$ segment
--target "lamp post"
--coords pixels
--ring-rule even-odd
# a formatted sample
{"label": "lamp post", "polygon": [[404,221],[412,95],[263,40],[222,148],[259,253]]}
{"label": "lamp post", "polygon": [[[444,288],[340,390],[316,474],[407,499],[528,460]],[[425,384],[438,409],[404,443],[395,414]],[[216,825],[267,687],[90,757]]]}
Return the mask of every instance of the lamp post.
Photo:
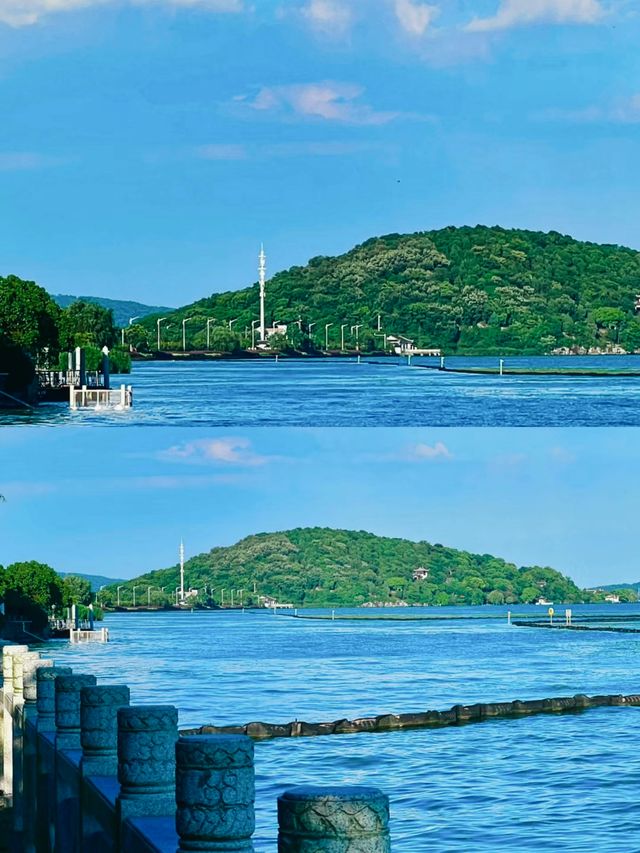
{"label": "lamp post", "polygon": [[193,318],[189,317],[182,320],[182,335],[183,351],[186,351],[186,323],[190,321]]}
{"label": "lamp post", "polygon": [[223,588],[221,588],[221,607],[225,606],[224,605],[224,593],[225,589]]}
{"label": "lamp post", "polygon": [[119,608],[120,604],[120,591],[123,587],[122,585],[117,587],[117,605]]}
{"label": "lamp post", "polygon": [[255,350],[255,332],[256,328],[260,323],[260,319],[256,320],[251,320],[251,348]]}
{"label": "lamp post", "polygon": [[313,326],[317,325],[317,322],[312,322],[308,324],[308,335],[310,339],[311,337],[311,330]]}
{"label": "lamp post", "polygon": [[238,318],[236,318],[228,321],[228,326],[231,331],[233,323],[237,322]]}
{"label": "lamp post", "polygon": [[166,317],[162,317],[157,320],[157,350],[160,351],[161,347],[161,323],[167,319]]}
{"label": "lamp post", "polygon": [[326,324],[325,325],[325,350],[329,351],[328,350],[328,329],[334,325],[333,323],[328,323]]}
{"label": "lamp post", "polygon": [[380,332],[381,330],[381,314],[378,314],[377,317],[377,331]]}
{"label": "lamp post", "polygon": [[386,352],[387,346],[387,337],[386,333],[373,333],[375,338],[376,337],[383,337],[384,341],[384,349]]}
{"label": "lamp post", "polygon": [[347,328],[348,324],[341,324],[341,351],[344,351],[345,348],[344,343],[344,330]]}
{"label": "lamp post", "polygon": [[133,605],[134,609],[136,605],[136,589],[138,588],[137,585],[134,585],[133,588]]}
{"label": "lamp post", "polygon": [[[125,327],[123,327],[121,331],[121,339],[122,345],[124,348],[125,342]],[[130,317],[128,323],[128,327],[132,326],[133,321],[139,319],[141,315],[137,315],[139,316]]]}
{"label": "lamp post", "polygon": [[364,324],[357,324],[351,327],[351,329],[352,335],[355,329],[356,345],[356,349],[359,350],[359,330],[362,326]]}
{"label": "lamp post", "polygon": [[207,343],[207,348],[209,351],[210,347],[210,327],[212,322],[216,322],[215,321],[216,318],[211,318],[207,319],[206,331]]}
{"label": "lamp post", "polygon": [[150,594],[152,587],[150,584],[147,589],[147,606],[149,607],[151,602],[150,601]]}

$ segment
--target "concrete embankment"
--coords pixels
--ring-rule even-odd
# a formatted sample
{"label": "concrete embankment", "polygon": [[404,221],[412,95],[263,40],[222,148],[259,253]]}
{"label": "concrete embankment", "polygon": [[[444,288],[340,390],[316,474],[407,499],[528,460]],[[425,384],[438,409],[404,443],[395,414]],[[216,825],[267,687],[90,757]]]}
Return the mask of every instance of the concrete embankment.
{"label": "concrete embankment", "polygon": [[445,711],[430,710],[423,712],[399,714],[387,714],[350,720],[344,719],[328,722],[308,722],[296,720],[285,724],[252,722],[242,725],[217,726],[206,725],[196,729],[183,730],[180,734],[184,736],[203,734],[245,734],[255,740],[288,737],[311,737],[338,734],[375,733],[396,730],[454,726],[501,718],[520,718],[539,714],[580,712],[601,707],[640,707],[640,695],[604,695],[592,696],[578,694],[571,697],[556,697],[547,699],[492,703],[478,703],[470,705],[456,705]]}

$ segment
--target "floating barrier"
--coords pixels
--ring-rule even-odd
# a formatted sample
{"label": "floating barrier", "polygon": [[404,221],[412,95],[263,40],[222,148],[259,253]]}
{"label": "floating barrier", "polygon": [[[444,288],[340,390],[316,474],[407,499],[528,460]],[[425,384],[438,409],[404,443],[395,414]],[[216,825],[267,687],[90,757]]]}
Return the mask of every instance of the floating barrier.
{"label": "floating barrier", "polygon": [[344,719],[328,722],[306,722],[297,720],[285,724],[257,722],[250,722],[246,724],[222,726],[206,725],[196,729],[185,730],[180,733],[185,736],[216,733],[243,734],[257,740],[287,737],[312,737],[329,735],[386,732],[393,730],[435,728],[480,722],[498,718],[518,718],[540,714],[578,712],[601,707],[640,707],[640,695],[611,695],[589,696],[584,693],[569,697],[556,697],[546,699],[464,705],[458,704],[445,711],[429,710],[422,712],[398,714],[387,714],[350,720]]}

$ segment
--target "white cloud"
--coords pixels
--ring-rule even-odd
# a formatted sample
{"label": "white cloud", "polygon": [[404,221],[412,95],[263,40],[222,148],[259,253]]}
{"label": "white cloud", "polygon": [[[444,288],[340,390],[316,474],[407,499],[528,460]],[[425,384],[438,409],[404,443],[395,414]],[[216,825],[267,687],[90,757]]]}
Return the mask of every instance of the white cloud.
{"label": "white cloud", "polygon": [[429,461],[437,459],[453,459],[453,454],[443,442],[437,442],[433,445],[429,445],[424,443],[419,443],[410,448],[407,457],[412,460],[421,461]]}
{"label": "white cloud", "polygon": [[565,110],[551,109],[534,115],[533,118],[538,120],[559,121],[588,124],[593,123],[634,124],[640,123],[640,93],[624,98],[619,98],[608,105],[592,105],[576,110]]}
{"label": "white cloud", "polygon": [[422,3],[418,3],[413,0],[394,0],[394,8],[397,19],[404,30],[412,36],[423,36],[439,12],[439,7]]}
{"label": "white cloud", "polygon": [[[0,22],[15,27],[33,25],[48,15],[114,4],[117,0],[0,0]],[[241,13],[247,8],[244,0],[121,0],[130,5],[188,7],[199,8],[205,11],[217,13]]]}
{"label": "white cloud", "polygon": [[325,35],[340,37],[346,35],[349,31],[353,22],[353,11],[350,5],[339,0],[310,0],[301,10],[302,16],[314,30]]}
{"label": "white cloud", "polygon": [[[363,87],[355,84],[326,81],[317,83],[287,85],[262,88],[253,100],[246,102],[253,110],[280,113],[285,115],[362,125],[378,125],[388,123],[400,115],[396,112],[383,112],[374,110],[371,106],[357,101],[364,92]],[[246,100],[240,96],[239,101]]]}
{"label": "white cloud", "polygon": [[476,18],[466,25],[467,30],[473,32],[489,32],[539,24],[596,24],[606,15],[600,0],[500,0],[499,8],[494,16],[486,18]]}
{"label": "white cloud", "polygon": [[218,464],[248,467],[265,465],[273,458],[256,454],[253,450],[249,439],[238,437],[223,437],[225,438],[201,439],[174,446],[158,454],[160,458],[166,461],[186,462],[192,464]]}

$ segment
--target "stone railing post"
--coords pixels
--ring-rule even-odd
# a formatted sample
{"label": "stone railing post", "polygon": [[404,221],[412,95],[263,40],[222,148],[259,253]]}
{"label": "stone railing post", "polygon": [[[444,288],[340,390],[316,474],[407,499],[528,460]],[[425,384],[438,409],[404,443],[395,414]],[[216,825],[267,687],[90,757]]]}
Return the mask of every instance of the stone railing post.
{"label": "stone railing post", "polygon": [[20,701],[24,701],[24,675],[25,669],[32,665],[36,662],[40,660],[40,652],[27,652],[13,656],[13,694],[16,700]]}
{"label": "stone railing post", "polygon": [[71,675],[72,671],[70,667],[63,667],[55,666],[36,669],[36,688],[38,719],[38,732],[55,732],[55,681],[57,677],[64,675]]}
{"label": "stone railing post", "polygon": [[8,645],[3,648],[2,657],[4,706],[2,710],[3,722],[3,768],[2,789],[6,795],[11,795],[13,788],[13,749],[14,729],[13,706],[13,660],[15,656],[29,652],[29,647],[25,645]]}
{"label": "stone railing post", "polygon": [[70,667],[41,667],[36,670],[37,696],[37,729],[38,733],[37,746],[37,806],[38,814],[36,847],[39,853],[49,853],[53,850],[56,807],[55,758],[55,682],[58,677],[73,673]]}
{"label": "stone railing post", "polygon": [[388,828],[389,814],[389,798],[376,788],[355,786],[327,787],[302,786],[288,790],[278,800],[278,820],[279,824],[278,853],[349,853],[354,850],[360,853],[390,853],[391,848]]}
{"label": "stone railing post", "polygon": [[26,645],[8,645],[3,647],[3,651],[2,655],[3,661],[3,688],[5,695],[13,693],[13,656],[28,653],[30,648]]}
{"label": "stone railing post", "polygon": [[244,735],[199,735],[180,738],[176,744],[176,828],[180,839],[178,853],[189,851],[217,851],[223,853],[254,850],[251,838],[255,828],[254,806],[255,788],[253,757],[254,750],[252,740]]}
{"label": "stone railing post", "polygon": [[36,848],[36,828],[38,824],[37,771],[37,697],[37,671],[41,668],[52,668],[53,660],[34,657],[30,653],[16,658],[15,662],[18,673],[22,667],[23,695],[23,752],[21,809],[14,811],[14,824],[22,819],[22,845],[25,853],[33,853]]}
{"label": "stone railing post", "polygon": [[109,776],[116,776],[118,769],[117,747],[118,737],[117,709],[130,705],[130,691],[126,685],[82,686],[80,693],[80,715],[82,756],[81,767],[82,776],[92,775]]}
{"label": "stone railing post", "polygon": [[26,704],[34,707],[37,702],[37,671],[41,668],[54,668],[54,661],[50,659],[37,658],[39,659],[29,659],[23,662],[23,698]]}
{"label": "stone railing post", "polygon": [[80,690],[84,687],[96,685],[96,677],[88,674],[73,674],[69,675],[59,675],[55,680],[55,699],[56,749],[81,750],[80,734],[81,730],[80,709]]}
{"label": "stone railing post", "polygon": [[161,816],[173,816],[175,812],[175,745],[178,737],[177,726],[178,713],[174,706],[126,706],[117,710],[118,732],[118,776],[120,791],[117,802],[118,817],[121,823],[129,818]]}

